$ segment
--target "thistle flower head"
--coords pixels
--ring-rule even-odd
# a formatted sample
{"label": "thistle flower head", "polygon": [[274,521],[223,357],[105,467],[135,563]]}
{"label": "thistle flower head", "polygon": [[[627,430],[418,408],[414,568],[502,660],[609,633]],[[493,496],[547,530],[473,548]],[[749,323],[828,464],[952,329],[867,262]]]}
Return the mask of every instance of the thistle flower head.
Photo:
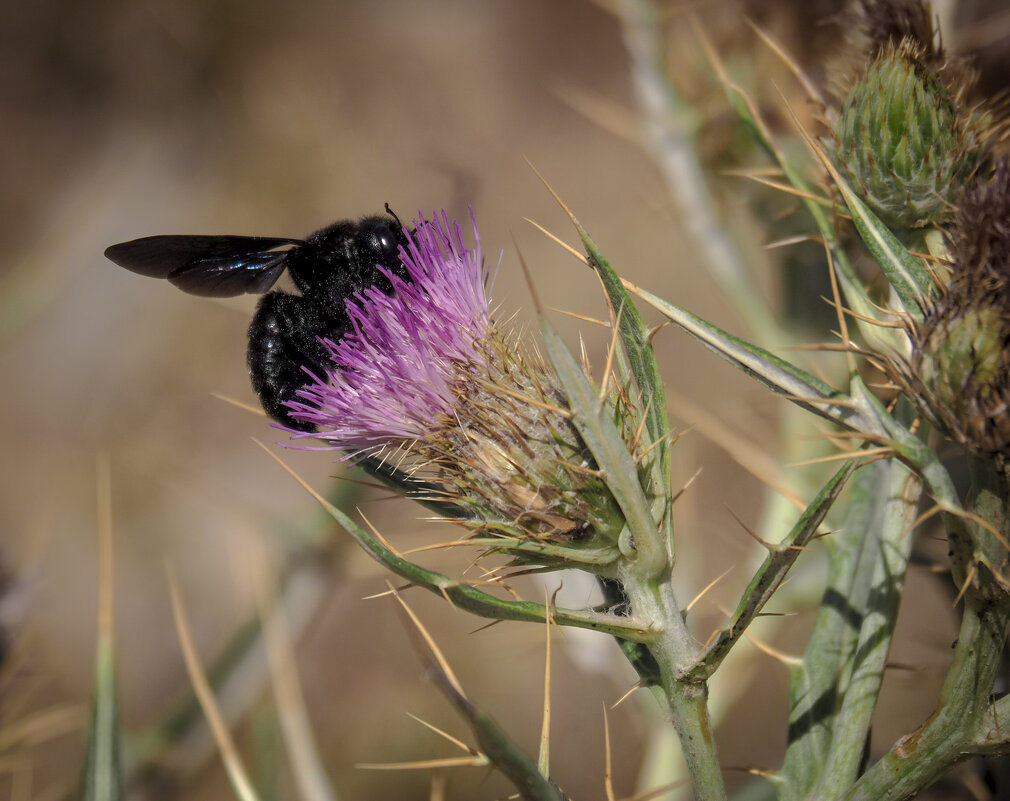
{"label": "thistle flower head", "polygon": [[887,225],[900,229],[918,228],[946,221],[960,194],[983,160],[982,138],[978,122],[972,113],[963,111],[956,95],[931,66],[931,53],[908,37],[899,44],[886,46],[871,60],[861,78],[851,88],[833,128],[832,156],[852,187]]}
{"label": "thistle flower head", "polygon": [[567,416],[565,395],[553,373],[522,345],[516,332],[494,320],[488,301],[489,280],[475,227],[476,246],[466,247],[458,224],[451,224],[444,212],[431,221],[420,218],[399,255],[407,272],[405,279],[386,273],[393,288],[389,295],[373,287],[346,301],[351,330],[337,341],[323,341],[333,365],[323,376],[313,376],[290,405],[292,418],[316,425],[314,434],[293,432],[293,440],[312,436],[354,461],[368,455],[394,460],[408,472],[460,511],[461,521],[484,531],[536,541],[587,545],[614,544],[624,524],[619,508],[595,470],[588,452]]}
{"label": "thistle flower head", "polygon": [[912,352],[907,378],[915,401],[924,414],[973,454],[993,457],[1001,466],[1010,463],[1010,164],[1005,160],[999,163],[992,180],[978,182],[967,192],[958,212],[951,240],[953,267],[949,283],[934,304],[927,310],[923,322],[911,330]]}

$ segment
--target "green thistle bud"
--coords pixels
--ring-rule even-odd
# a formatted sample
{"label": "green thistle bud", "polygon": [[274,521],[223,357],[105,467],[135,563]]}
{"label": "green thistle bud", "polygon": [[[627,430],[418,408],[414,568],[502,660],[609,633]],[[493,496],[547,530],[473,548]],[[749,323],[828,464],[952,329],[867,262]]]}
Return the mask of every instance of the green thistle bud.
{"label": "green thistle bud", "polygon": [[909,330],[913,351],[908,364],[894,373],[903,382],[922,413],[973,454],[993,457],[1003,468],[1010,464],[1010,222],[1010,163],[1002,159],[990,179],[976,182],[964,195],[950,238],[953,267],[949,281],[934,304],[927,308],[923,322]]}
{"label": "green thistle bud", "polygon": [[940,305],[933,309],[917,333],[912,366],[923,389],[930,414],[952,438],[974,453],[995,456],[1002,462],[1010,453],[1010,320],[1002,309],[993,306],[967,307],[953,297],[948,297],[956,302]]}
{"label": "green thistle bud", "polygon": [[886,49],[870,63],[865,75],[850,89],[834,128],[834,159],[853,189],[858,192],[885,223],[894,228],[919,228],[944,221],[982,159],[977,130],[970,117],[960,113],[952,93],[918,55],[915,46],[908,40],[899,47]]}

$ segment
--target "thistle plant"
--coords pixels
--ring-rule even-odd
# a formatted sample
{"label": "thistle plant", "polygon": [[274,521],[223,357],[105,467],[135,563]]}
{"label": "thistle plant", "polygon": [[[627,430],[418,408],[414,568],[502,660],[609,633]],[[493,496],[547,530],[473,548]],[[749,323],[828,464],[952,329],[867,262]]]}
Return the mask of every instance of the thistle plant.
{"label": "thistle plant", "polygon": [[[506,562],[496,575],[569,569],[588,573],[598,582],[605,602],[593,608],[568,608],[507,596],[492,582],[443,575],[406,556],[332,504],[326,510],[367,552],[397,576],[479,617],[585,628],[615,639],[678,736],[693,797],[710,801],[728,798],[709,705],[709,681],[788,578],[816,540],[828,557],[827,578],[817,586],[817,615],[803,654],[790,659],[788,743],[780,764],[744,790],[752,799],[908,799],[970,757],[1010,754],[1010,698],[996,694],[1010,614],[1010,165],[991,156],[1001,125],[971,97],[970,69],[942,53],[929,8],[916,0],[859,4],[860,66],[826,116],[829,130],[803,137],[824,171],[808,173],[787,159],[737,85],[724,83],[731,105],[802,201],[833,270],[844,361],[828,378],[719,327],[621,277],[564,203],[581,245],[581,276],[602,284],[612,337],[599,379],[570,350],[544,314],[537,343],[491,305],[492,278],[474,222],[473,245],[444,211],[405,230],[395,269],[379,268],[383,282],[345,299],[349,329],[321,342],[329,361],[324,370],[305,369],[305,384],[288,405],[293,447],[332,451],[463,530],[460,541]],[[839,467],[805,499],[788,530],[780,530],[715,632],[689,627],[685,591],[674,578],[675,559],[684,544],[673,526],[672,462],[677,456],[653,334],[638,308],[644,304],[831,432]],[[893,744],[874,741],[872,727],[909,564],[926,525],[949,541],[949,588],[961,625],[933,714]],[[566,799],[546,759],[533,760],[438,666],[435,679],[475,732],[483,762],[497,765],[524,799]],[[640,82],[661,81],[654,10],[646,0],[620,3]],[[855,248],[877,264],[886,307],[852,267]],[[945,241],[944,258],[915,253],[906,245],[928,230]],[[863,377],[871,367],[883,371],[890,384],[871,388]],[[642,94],[651,102],[675,102],[675,91]],[[428,644],[426,663],[441,664]],[[677,120],[669,108],[656,119]]]}

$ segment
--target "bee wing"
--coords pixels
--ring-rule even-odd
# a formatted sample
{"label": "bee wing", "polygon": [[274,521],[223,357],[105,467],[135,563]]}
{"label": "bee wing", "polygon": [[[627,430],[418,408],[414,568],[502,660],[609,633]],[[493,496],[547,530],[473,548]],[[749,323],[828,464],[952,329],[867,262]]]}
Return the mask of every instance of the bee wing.
{"label": "bee wing", "polygon": [[190,294],[214,297],[236,296],[245,293],[264,293],[273,285],[284,270],[287,251],[278,251],[279,246],[300,244],[301,240],[281,238],[229,236],[161,235],[142,238],[111,246],[105,250],[105,256],[115,263],[136,273],[150,277],[165,278],[180,289]]}
{"label": "bee wing", "polygon": [[185,293],[207,297],[230,297],[248,293],[261,294],[267,291],[277,280],[285,268],[286,252],[251,253],[241,257],[199,259],[177,268],[168,273],[167,280]]}

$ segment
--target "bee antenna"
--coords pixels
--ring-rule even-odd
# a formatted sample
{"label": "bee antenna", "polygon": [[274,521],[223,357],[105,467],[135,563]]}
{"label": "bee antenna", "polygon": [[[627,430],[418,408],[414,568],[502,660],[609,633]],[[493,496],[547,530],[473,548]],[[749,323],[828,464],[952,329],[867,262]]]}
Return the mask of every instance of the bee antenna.
{"label": "bee antenna", "polygon": [[398,216],[390,207],[387,201],[384,205],[385,211],[396,221],[398,225],[402,228],[404,227]]}

